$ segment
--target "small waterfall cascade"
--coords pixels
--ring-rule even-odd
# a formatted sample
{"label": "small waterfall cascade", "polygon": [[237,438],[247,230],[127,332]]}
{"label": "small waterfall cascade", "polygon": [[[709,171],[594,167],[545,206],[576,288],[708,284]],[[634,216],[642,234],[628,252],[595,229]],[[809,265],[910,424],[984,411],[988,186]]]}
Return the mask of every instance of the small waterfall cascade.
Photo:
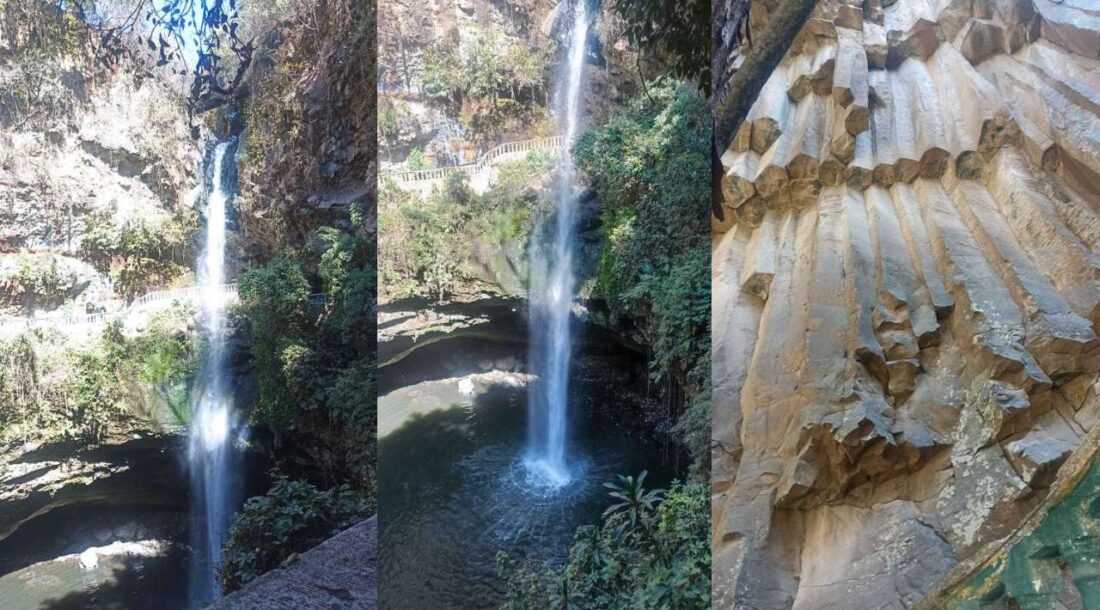
{"label": "small waterfall cascade", "polygon": [[466,140],[466,129],[456,120],[440,113],[433,124],[434,137],[430,145],[436,154],[436,166],[441,167],[461,165],[465,162],[460,145],[456,150],[455,142],[462,144]]}
{"label": "small waterfall cascade", "polygon": [[237,430],[227,372],[226,346],[225,299],[221,286],[225,281],[225,257],[228,210],[233,194],[231,176],[235,147],[232,141],[217,143],[210,166],[212,172],[205,213],[205,246],[199,262],[199,283],[202,288],[201,307],[202,330],[208,342],[196,388],[192,395],[191,412],[192,416],[188,452],[192,490],[192,603],[200,606],[215,599],[219,593],[214,575],[221,558],[221,549],[239,500],[239,452],[234,443]]}
{"label": "small waterfall cascade", "polygon": [[569,378],[572,342],[570,321],[574,294],[574,257],[577,217],[578,193],[570,147],[576,136],[580,119],[580,103],[584,81],[585,51],[589,21],[586,0],[578,0],[573,8],[572,26],[569,32],[565,72],[554,100],[554,111],[564,130],[565,144],[560,162],[554,230],[548,247],[535,249],[532,259],[530,334],[532,370],[539,376],[539,381],[531,386],[528,404],[528,444],[525,462],[536,484],[558,488],[568,484],[572,478],[567,460],[567,432]]}

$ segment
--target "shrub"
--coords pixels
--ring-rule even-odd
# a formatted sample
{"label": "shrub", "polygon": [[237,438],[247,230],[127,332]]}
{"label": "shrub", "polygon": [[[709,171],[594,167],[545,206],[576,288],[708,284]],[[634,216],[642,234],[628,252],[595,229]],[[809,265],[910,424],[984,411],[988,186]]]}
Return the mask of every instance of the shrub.
{"label": "shrub", "polygon": [[595,610],[632,610],[640,608],[699,609],[710,607],[709,495],[705,484],[683,485],[675,483],[658,503],[648,496],[655,492],[642,489],[640,478],[616,487],[622,510],[609,510],[600,525],[582,527],[577,531],[566,562],[560,566],[550,562],[539,565],[514,561],[502,554],[498,556],[498,566],[508,585],[503,610],[538,608],[559,608]]}
{"label": "shrub", "polygon": [[154,317],[146,331],[135,337],[124,336],[118,324],[109,324],[98,339],[75,350],[61,334],[37,329],[0,342],[0,441],[72,439],[91,444],[102,442],[112,434],[162,423],[154,411],[155,406],[167,405],[178,424],[187,422],[188,391],[197,368],[199,352],[184,335],[175,333],[190,311],[176,307]]}
{"label": "shrub", "polygon": [[82,440],[93,443],[102,442],[113,425],[120,422],[126,414],[126,408],[124,390],[118,378],[117,362],[107,355],[91,352],[79,354],[73,393],[73,411],[71,415],[72,424]]}
{"label": "shrub", "polygon": [[225,592],[233,592],[262,574],[275,568],[292,554],[305,551],[322,541],[334,532],[364,515],[367,508],[358,495],[345,486],[321,492],[306,481],[292,480],[279,473],[273,473],[274,483],[266,495],[250,498],[236,516],[223,550],[223,563],[218,574],[219,581]]}
{"label": "shrub", "polygon": [[17,304],[29,311],[37,307],[55,308],[60,305],[68,298],[80,282],[75,272],[62,270],[58,264],[58,257],[53,255],[37,256],[27,256],[21,255],[18,260],[18,267],[14,275],[4,278],[2,288],[4,295],[0,301],[9,304]]}
{"label": "shrub", "polygon": [[443,186],[426,195],[404,192],[391,185],[384,185],[379,200],[379,271],[386,298],[424,296],[445,302],[466,282],[473,281],[467,263],[474,260],[480,251],[497,251],[510,246],[525,246],[540,213],[538,194],[530,187],[531,182],[544,176],[552,166],[552,158],[544,152],[532,152],[524,159],[503,163],[498,166],[498,181],[491,189],[480,195],[470,190],[462,174],[452,174]]}
{"label": "shrub", "polygon": [[308,304],[310,289],[301,265],[287,253],[274,259],[266,265],[248,270],[238,281],[242,312],[249,320],[252,337],[252,350],[259,389],[259,399],[252,416],[255,422],[267,425],[276,432],[290,430],[293,426],[297,405],[309,390],[296,382],[309,382],[306,369],[309,363],[310,352],[303,339],[308,326]]}
{"label": "shrub", "polygon": [[91,212],[84,219],[83,255],[101,272],[110,272],[119,291],[127,298],[133,298],[150,290],[162,287],[183,274],[193,255],[190,245],[191,237],[198,228],[193,216],[172,217],[155,223],[144,221],[130,222],[120,226],[114,223],[114,205],[100,210]]}
{"label": "shrub", "polygon": [[[255,376],[259,384],[259,403],[253,411],[253,423],[270,428],[280,440],[298,431],[321,437],[306,442],[327,447],[316,464],[330,480],[349,483],[368,503],[373,502],[376,409],[374,364],[376,333],[374,254],[373,236],[323,227],[314,232],[308,250],[284,253],[263,266],[247,271],[240,281],[241,309],[251,329]],[[313,266],[324,290],[324,302],[311,304],[305,269]],[[362,210],[354,207],[352,217],[362,222]]]}

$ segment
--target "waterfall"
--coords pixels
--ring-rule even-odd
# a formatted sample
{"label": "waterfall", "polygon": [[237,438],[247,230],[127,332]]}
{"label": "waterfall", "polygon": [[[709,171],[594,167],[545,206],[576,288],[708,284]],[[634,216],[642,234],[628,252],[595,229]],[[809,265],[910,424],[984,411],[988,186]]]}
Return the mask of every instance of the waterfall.
{"label": "waterfall", "polygon": [[205,248],[199,262],[199,282],[201,289],[202,329],[208,341],[198,380],[197,391],[192,394],[192,415],[188,454],[192,487],[192,603],[210,602],[219,595],[214,573],[221,559],[221,548],[238,501],[238,454],[233,442],[235,427],[231,395],[226,378],[225,321],[224,311],[225,255],[227,224],[227,207],[232,196],[231,186],[226,184],[233,160],[230,142],[221,142],[216,146],[211,164],[212,174],[206,206]]}
{"label": "waterfall", "polygon": [[554,230],[549,248],[535,250],[532,256],[532,278],[530,327],[532,368],[539,375],[539,382],[533,384],[529,397],[529,409],[527,465],[543,484],[559,487],[569,482],[571,477],[567,461],[567,421],[570,362],[572,345],[570,322],[573,301],[574,273],[573,265],[578,197],[570,148],[577,134],[588,28],[586,0],[578,0],[573,9],[573,23],[569,34],[564,88],[559,88],[554,103],[556,116],[562,123],[565,138],[559,172]]}

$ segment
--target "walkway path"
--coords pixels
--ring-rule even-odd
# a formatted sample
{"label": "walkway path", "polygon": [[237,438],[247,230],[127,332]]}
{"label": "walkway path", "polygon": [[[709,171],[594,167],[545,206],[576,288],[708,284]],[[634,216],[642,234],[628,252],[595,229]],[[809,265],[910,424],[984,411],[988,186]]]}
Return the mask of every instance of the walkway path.
{"label": "walkway path", "polygon": [[554,136],[545,138],[508,142],[494,148],[482,155],[476,163],[464,165],[433,169],[393,172],[387,171],[379,172],[379,181],[390,179],[402,190],[427,193],[435,186],[442,184],[450,174],[461,172],[469,176],[471,188],[477,193],[483,193],[491,187],[496,177],[496,166],[503,162],[522,159],[531,151],[540,150],[555,150],[563,146],[564,136]]}
{"label": "walkway path", "polygon": [[213,290],[228,302],[237,300],[239,294],[236,282],[208,288],[199,286],[151,292],[140,297],[128,305],[114,311],[91,314],[67,314],[33,317],[0,316],[0,334],[16,334],[32,328],[53,327],[64,331],[81,330],[90,332],[116,319],[120,319],[128,323],[140,315],[164,308],[174,302],[188,302],[195,303],[206,294],[206,290]]}

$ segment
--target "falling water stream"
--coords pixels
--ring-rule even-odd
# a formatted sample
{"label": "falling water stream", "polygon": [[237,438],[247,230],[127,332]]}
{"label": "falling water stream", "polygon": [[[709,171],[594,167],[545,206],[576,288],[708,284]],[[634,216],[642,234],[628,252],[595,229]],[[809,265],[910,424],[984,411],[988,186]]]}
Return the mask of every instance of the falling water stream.
{"label": "falling water stream", "polygon": [[576,136],[580,117],[580,101],[584,80],[585,48],[588,35],[588,18],[585,0],[579,0],[575,4],[568,44],[565,85],[555,97],[556,114],[563,123],[565,140],[559,171],[556,220],[550,249],[537,249],[532,257],[532,282],[530,328],[533,370],[542,380],[531,386],[529,401],[527,464],[533,484],[559,488],[569,483],[572,477],[567,460],[567,425],[569,378],[572,342],[570,322],[573,299],[575,234],[578,197],[570,146]]}
{"label": "falling water stream", "polygon": [[221,558],[221,548],[238,501],[238,452],[233,443],[236,430],[226,368],[224,297],[227,208],[232,196],[229,175],[233,158],[231,142],[220,142],[214,152],[210,190],[207,198],[205,246],[199,266],[199,281],[202,288],[201,307],[202,328],[208,341],[196,392],[193,396],[191,429],[188,455],[192,482],[192,603],[201,604],[217,598],[218,590],[214,575]]}

